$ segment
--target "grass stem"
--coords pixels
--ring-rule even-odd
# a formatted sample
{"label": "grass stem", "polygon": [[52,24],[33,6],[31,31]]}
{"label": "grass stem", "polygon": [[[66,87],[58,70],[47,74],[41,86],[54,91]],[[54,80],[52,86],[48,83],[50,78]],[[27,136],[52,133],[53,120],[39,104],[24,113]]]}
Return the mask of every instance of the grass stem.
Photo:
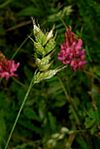
{"label": "grass stem", "polygon": [[15,128],[21,113],[27,99],[32,88],[34,84],[33,79],[34,81],[34,75],[31,81],[27,91],[21,105],[17,115],[15,121],[13,125],[10,133],[7,141],[4,149],[7,149],[10,141]]}

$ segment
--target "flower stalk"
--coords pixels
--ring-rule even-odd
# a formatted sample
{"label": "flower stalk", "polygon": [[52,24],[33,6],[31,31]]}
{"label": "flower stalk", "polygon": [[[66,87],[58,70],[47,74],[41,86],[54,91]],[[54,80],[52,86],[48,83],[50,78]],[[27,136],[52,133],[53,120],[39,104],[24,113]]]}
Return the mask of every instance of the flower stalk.
{"label": "flower stalk", "polygon": [[27,99],[32,88],[34,84],[33,80],[34,82],[34,76],[31,81],[27,91],[21,105],[17,115],[14,123],[10,133],[7,141],[4,149],[7,149],[10,141],[15,128],[17,123],[22,111]]}

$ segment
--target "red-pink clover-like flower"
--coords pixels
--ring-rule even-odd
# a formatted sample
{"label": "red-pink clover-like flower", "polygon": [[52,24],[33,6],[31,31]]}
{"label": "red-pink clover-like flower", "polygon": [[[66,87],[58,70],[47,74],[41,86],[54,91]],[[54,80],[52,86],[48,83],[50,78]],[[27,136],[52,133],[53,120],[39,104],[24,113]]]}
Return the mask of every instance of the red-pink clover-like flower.
{"label": "red-pink clover-like flower", "polygon": [[68,27],[66,32],[65,33],[65,40],[63,44],[61,44],[61,50],[58,54],[58,58],[63,64],[67,64],[71,66],[73,69],[74,70],[82,69],[83,67],[86,63],[86,53],[85,49],[82,49],[82,45],[83,43],[82,39],[80,39],[76,38],[75,34],[72,32],[70,27]]}
{"label": "red-pink clover-like flower", "polygon": [[0,78],[6,78],[6,80],[13,76],[17,76],[17,74],[15,74],[15,72],[19,66],[21,64],[19,63],[15,63],[15,61],[13,60],[9,60],[4,56],[2,52],[0,52]]}

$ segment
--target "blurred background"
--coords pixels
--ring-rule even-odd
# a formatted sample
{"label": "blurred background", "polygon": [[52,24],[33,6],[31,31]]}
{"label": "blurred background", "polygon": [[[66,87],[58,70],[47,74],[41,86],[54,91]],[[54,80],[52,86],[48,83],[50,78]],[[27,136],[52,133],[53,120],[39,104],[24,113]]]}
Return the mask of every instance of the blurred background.
{"label": "blurred background", "polygon": [[[19,77],[6,80],[4,79],[0,81],[0,149],[4,149],[5,144],[19,109],[28,87],[30,81],[35,71],[36,67],[34,60],[34,46],[32,41],[27,37],[31,34],[33,38],[33,24],[31,18],[35,19],[36,24],[40,24],[41,29],[45,32],[50,30],[54,25],[54,32],[56,36],[56,43],[55,52],[53,55],[54,63],[54,67],[59,66],[60,63],[57,59],[57,55],[60,50],[60,45],[64,40],[64,35],[66,30],[66,26],[72,26],[72,31],[76,33],[78,37],[82,38],[84,42],[84,49],[86,49],[87,57],[87,67],[82,71],[74,72],[69,68],[61,72],[56,76],[49,80],[41,82],[33,87],[19,119],[9,145],[8,149],[100,149],[100,5],[99,0],[77,0],[79,1],[71,0],[21,0],[0,0],[0,51],[9,59],[14,58],[16,62],[21,62],[17,72]],[[72,98],[75,109],[73,110],[72,106],[68,102],[66,95],[67,93]]]}

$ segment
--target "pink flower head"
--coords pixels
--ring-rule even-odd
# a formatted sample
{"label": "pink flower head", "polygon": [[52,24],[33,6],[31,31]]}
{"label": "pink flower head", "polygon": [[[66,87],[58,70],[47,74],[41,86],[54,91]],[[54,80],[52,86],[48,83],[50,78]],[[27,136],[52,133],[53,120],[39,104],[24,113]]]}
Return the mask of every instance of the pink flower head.
{"label": "pink flower head", "polygon": [[10,60],[6,59],[4,55],[0,52],[0,77],[3,78],[9,79],[9,78],[13,76],[17,76],[17,74],[15,74],[15,72],[19,66],[20,64],[19,63],[15,63],[15,61],[14,60]]}
{"label": "pink flower head", "polygon": [[72,32],[70,27],[68,28],[67,29],[67,30],[65,34],[65,40],[63,44],[61,44],[61,50],[58,54],[58,58],[63,64],[67,64],[71,66],[74,69],[72,70],[82,69],[83,67],[86,63],[86,52],[83,48],[82,50],[82,46],[83,42],[82,39],[80,39],[76,38],[75,34]]}

